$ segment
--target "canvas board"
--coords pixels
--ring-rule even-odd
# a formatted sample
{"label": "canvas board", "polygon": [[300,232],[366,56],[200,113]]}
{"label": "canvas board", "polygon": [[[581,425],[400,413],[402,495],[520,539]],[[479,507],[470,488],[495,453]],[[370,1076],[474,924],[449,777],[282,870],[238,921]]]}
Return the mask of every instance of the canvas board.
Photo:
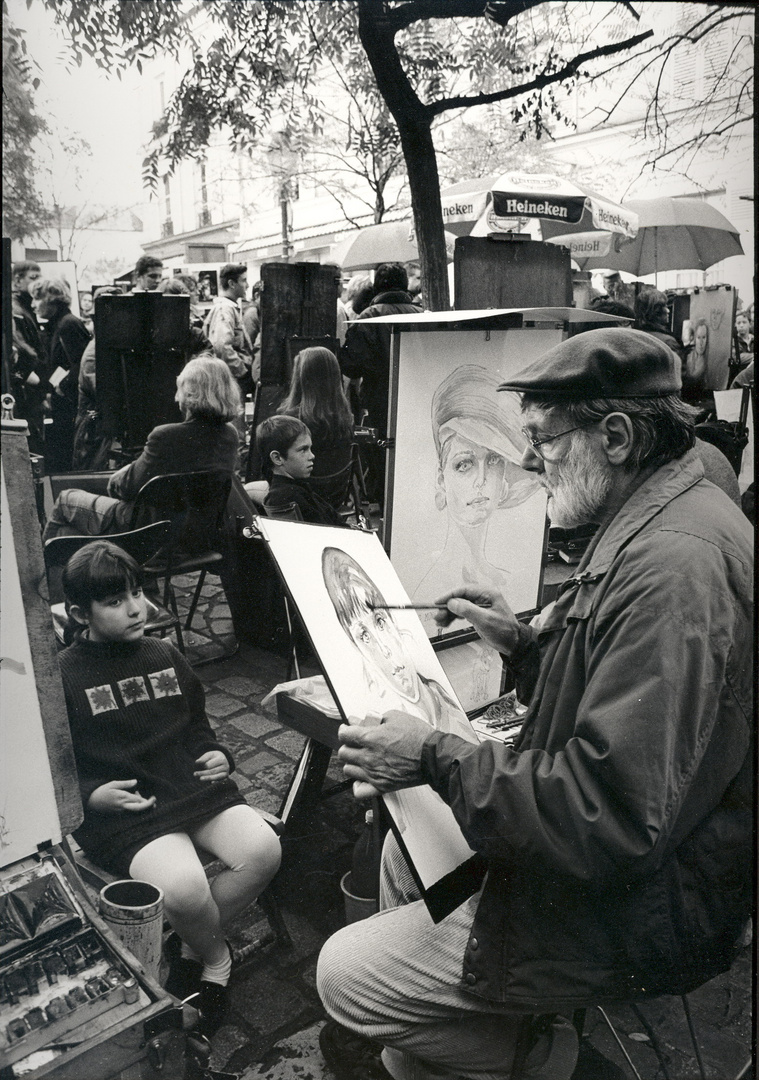
{"label": "canvas board", "polygon": [[690,314],[691,334],[695,343],[686,359],[686,369],[691,373],[696,362],[694,351],[697,345],[703,351],[700,341],[704,337],[705,351],[703,381],[706,390],[723,390],[727,388],[737,294],[733,289],[716,288],[699,290],[690,297]]}
{"label": "canvas board", "polygon": [[[750,401],[746,419],[746,425],[748,429],[748,441],[743,453],[738,481],[741,494],[754,482],[754,422],[753,411]],[[718,419],[733,422],[739,422],[743,392],[742,388],[714,392],[715,409]]]}
{"label": "canvas board", "polygon": [[479,639],[454,644],[435,651],[440,663],[451,683],[460,703],[468,716],[480,711],[490,704],[500,695],[503,676],[503,662],[499,652]]}
{"label": "canvas board", "polygon": [[[518,395],[496,391],[499,384],[564,339],[563,328],[543,326],[511,329],[402,331],[392,370],[391,433],[395,440],[388,500],[392,508],[384,542],[397,573],[415,604],[435,600],[461,583],[486,584],[501,589],[515,613],[522,616],[538,608],[546,527],[546,496],[535,476],[518,466],[525,446]],[[441,637],[431,612],[422,614],[422,622],[430,637]],[[459,619],[441,636],[451,636],[469,628]]]}
{"label": "canvas board", "polygon": [[[409,598],[375,534],[283,520],[261,519],[259,526],[308,633],[336,702],[346,722],[375,725],[388,710],[399,709],[436,727],[474,742],[478,741],[415,611],[371,611],[369,604],[406,604]],[[434,920],[443,918],[479,886],[482,861],[468,845],[450,808],[426,784],[383,796],[396,834]]]}

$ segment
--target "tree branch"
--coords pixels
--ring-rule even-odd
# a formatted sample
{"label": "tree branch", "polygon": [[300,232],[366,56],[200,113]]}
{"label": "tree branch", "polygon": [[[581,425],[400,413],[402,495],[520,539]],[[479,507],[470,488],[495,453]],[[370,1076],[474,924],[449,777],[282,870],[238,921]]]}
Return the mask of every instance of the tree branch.
{"label": "tree branch", "polygon": [[626,49],[632,48],[653,35],[652,30],[627,39],[620,43],[614,43],[580,54],[555,72],[540,75],[531,81],[507,89],[486,94],[456,96],[426,105],[425,108],[431,117],[449,109],[462,108],[487,104],[512,98],[534,90],[543,88],[577,74],[580,66],[589,61],[604,56],[612,55]]}
{"label": "tree branch", "polygon": [[544,0],[463,0],[407,0],[409,1],[377,18],[377,23],[389,29],[394,35],[416,22],[425,20],[487,16],[502,25],[506,25],[509,21],[525,11],[540,4]]}

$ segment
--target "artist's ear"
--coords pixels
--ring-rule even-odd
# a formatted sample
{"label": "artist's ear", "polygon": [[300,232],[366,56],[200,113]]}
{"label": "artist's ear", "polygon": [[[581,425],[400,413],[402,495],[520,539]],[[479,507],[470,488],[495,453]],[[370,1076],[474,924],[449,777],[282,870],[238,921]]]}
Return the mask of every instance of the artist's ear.
{"label": "artist's ear", "polygon": [[617,466],[623,466],[629,458],[633,450],[633,429],[630,417],[626,413],[616,412],[610,414],[603,418],[599,425],[602,441],[602,445],[610,465]]}
{"label": "artist's ear", "polygon": [[269,453],[269,457],[271,464],[279,466],[284,463],[283,457],[279,451],[273,450]]}
{"label": "artist's ear", "polygon": [[435,505],[438,511],[444,510],[447,504],[444,479],[442,469],[438,469],[437,476],[436,489],[434,497]]}
{"label": "artist's ear", "polygon": [[89,616],[85,609],[77,605],[70,605],[67,612],[68,614],[73,620],[81,625],[85,626],[89,625]]}

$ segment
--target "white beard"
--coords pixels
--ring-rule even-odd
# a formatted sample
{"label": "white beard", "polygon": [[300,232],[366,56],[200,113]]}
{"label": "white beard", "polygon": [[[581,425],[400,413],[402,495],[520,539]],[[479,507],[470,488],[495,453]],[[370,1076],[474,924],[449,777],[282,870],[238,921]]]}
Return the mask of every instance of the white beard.
{"label": "white beard", "polygon": [[598,521],[608,498],[612,484],[612,477],[607,463],[600,458],[592,443],[581,433],[579,438],[573,435],[570,447],[558,471],[558,478],[554,486],[548,489],[550,498],[548,512],[552,525],[562,528],[571,528]]}

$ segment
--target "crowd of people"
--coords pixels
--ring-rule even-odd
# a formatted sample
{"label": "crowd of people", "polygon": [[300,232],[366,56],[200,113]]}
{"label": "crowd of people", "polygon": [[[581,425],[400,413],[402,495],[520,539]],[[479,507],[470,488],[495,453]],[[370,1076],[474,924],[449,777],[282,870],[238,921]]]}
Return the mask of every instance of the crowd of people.
{"label": "crowd of people", "polygon": [[[501,658],[527,713],[515,744],[475,743],[395,708],[377,725],[342,725],[339,756],[346,777],[374,796],[426,784],[450,807],[480,866],[471,895],[441,922],[433,922],[403,853],[391,833],[384,844],[379,915],[336,932],[322,949],[316,981],[328,1018],[319,1041],[337,1077],[570,1080],[579,1054],[573,1012],[593,1004],[687,991],[728,968],[752,904],[752,543],[734,475],[696,439],[696,422],[710,378],[709,324],[696,319],[688,345],[673,332],[666,293],[639,288],[630,308],[608,278],[608,292],[589,303],[632,324],[577,333],[502,383],[466,363],[441,383],[433,399],[432,422],[439,467],[437,497],[451,519],[450,542],[440,557],[455,567],[463,584],[435,599],[440,627],[464,618]],[[145,255],[136,265],[134,289],[190,296],[191,348],[175,388],[182,421],[155,426],[138,456],[110,475],[106,495],[72,487],[58,495],[42,539],[71,534],[103,538],[84,546],[66,567],[63,583],[73,642],[61,655],[61,668],[85,815],[75,837],[92,859],[111,872],[152,882],[163,889],[171,935],[168,989],[182,999],[199,994],[202,1032],[212,1036],[224,1019],[232,960],[224,929],[270,882],[280,863],[279,839],[247,804],[230,777],[235,761],[208,724],[201,684],[176,648],[146,635],[146,605],[141,568],[107,537],[135,526],[134,499],[147,480],[170,472],[239,471],[244,400],[261,378],[259,287],[248,302],[247,266],[229,263],[219,272],[219,293],[206,311],[192,275],[164,276],[161,260]],[[404,265],[390,262],[350,281],[339,304],[336,348],[306,347],[297,356],[279,402],[254,433],[264,480],[254,493],[266,512],[338,528],[358,426],[375,432],[364,454],[369,498],[383,511],[390,374],[390,328],[369,318],[424,310]],[[72,314],[70,287],[25,261],[13,267],[14,373],[17,410],[29,423],[30,445],[57,472],[83,460],[82,432],[97,419],[96,342],[84,320]],[[457,507],[453,461],[488,474],[494,507],[545,489],[554,527],[596,526],[593,540],[554,602],[528,623],[516,619],[484,550],[486,519]],[[731,384],[753,386],[753,311],[738,312]],[[374,618],[383,598],[362,584],[357,614]],[[223,869],[209,886],[197,849],[214,853]],[[520,395],[509,414],[494,407],[500,390]]]}

